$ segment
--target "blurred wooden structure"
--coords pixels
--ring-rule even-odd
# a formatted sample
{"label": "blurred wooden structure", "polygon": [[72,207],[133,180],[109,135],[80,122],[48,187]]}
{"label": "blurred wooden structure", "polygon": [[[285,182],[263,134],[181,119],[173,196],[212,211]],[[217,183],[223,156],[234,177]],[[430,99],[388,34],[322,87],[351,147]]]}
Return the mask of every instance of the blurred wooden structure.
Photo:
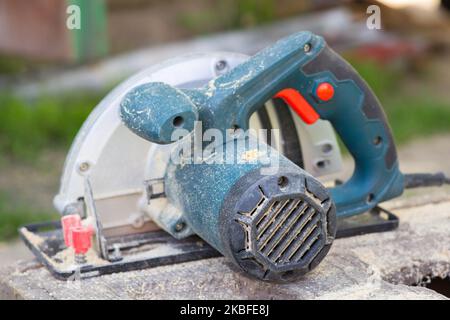
{"label": "blurred wooden structure", "polygon": [[[105,5],[105,0],[0,0],[0,52],[12,55],[24,56],[42,60],[73,61],[87,60],[102,56],[107,53],[107,33]],[[71,5],[77,5],[80,9],[81,28],[72,30],[67,27],[66,23],[69,16],[66,9]]]}
{"label": "blurred wooden structure", "polygon": [[[349,2],[352,0],[307,0],[303,1],[289,0],[223,0],[219,1],[199,0],[80,0],[0,0],[0,53],[54,61],[81,61],[102,56],[108,51],[114,53],[132,50],[142,46],[156,45],[172,41],[176,41],[202,34],[251,27],[291,17],[300,14]],[[81,30],[70,30],[66,27],[67,7],[72,4],[80,6],[82,26]]]}

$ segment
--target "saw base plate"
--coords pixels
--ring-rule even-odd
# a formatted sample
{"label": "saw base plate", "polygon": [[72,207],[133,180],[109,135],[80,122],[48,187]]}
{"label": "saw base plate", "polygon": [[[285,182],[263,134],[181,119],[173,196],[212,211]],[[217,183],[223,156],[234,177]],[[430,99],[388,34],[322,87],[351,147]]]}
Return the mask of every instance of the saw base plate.
{"label": "saw base plate", "polygon": [[[72,262],[73,252],[65,246],[60,221],[47,222],[27,225],[19,229],[19,234],[26,245],[32,252],[40,263],[46,266],[54,277],[61,280],[76,280],[114,273],[130,271],[210,258],[222,256],[222,255],[196,235],[182,240],[178,240],[162,230],[107,239],[107,249],[111,258],[109,261],[100,259],[92,252],[86,255],[87,263],[81,266]],[[397,228],[399,224],[399,219],[389,211],[377,206],[369,212],[352,217],[338,220],[338,229],[336,238],[350,237],[370,233],[391,231]]]}
{"label": "saw base plate", "polygon": [[374,233],[391,231],[396,229],[399,225],[399,218],[391,212],[381,207],[377,206],[368,212],[350,217],[344,218],[338,218],[336,238],[342,238]]}
{"label": "saw base plate", "polygon": [[221,256],[220,253],[198,237],[194,236],[181,240],[177,240],[167,233],[161,230],[117,238],[109,238],[107,244],[110,261],[104,260],[95,256],[94,252],[86,255],[87,263],[81,266],[73,263],[73,251],[65,246],[60,221],[48,222],[28,225],[21,228],[19,232],[22,239],[35,256],[39,262],[46,266],[54,277],[61,280],[74,280],[121,272],[144,269]]}

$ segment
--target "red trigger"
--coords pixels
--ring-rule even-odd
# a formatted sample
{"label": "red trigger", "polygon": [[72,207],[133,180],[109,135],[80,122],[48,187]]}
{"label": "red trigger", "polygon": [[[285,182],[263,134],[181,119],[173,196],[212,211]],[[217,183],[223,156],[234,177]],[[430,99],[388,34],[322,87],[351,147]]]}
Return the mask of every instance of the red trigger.
{"label": "red trigger", "polygon": [[274,98],[280,98],[284,100],[300,117],[306,124],[312,124],[316,122],[320,118],[318,114],[310,104],[306,100],[297,90],[290,88],[282,90],[275,95]]}

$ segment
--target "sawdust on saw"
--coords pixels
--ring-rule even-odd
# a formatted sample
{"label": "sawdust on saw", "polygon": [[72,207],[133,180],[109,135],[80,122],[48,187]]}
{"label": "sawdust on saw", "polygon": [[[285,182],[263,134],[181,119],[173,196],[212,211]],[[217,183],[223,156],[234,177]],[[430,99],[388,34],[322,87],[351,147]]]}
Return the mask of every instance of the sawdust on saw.
{"label": "sawdust on saw", "polygon": [[[69,247],[59,252],[54,256],[51,259],[49,258],[50,263],[59,269],[65,271],[69,271],[73,270],[76,265],[75,260],[75,256],[73,248]],[[97,266],[107,264],[108,261],[101,259],[95,251],[91,247],[85,255],[86,259],[86,263],[89,265],[93,265]]]}
{"label": "sawdust on saw", "polygon": [[45,241],[43,238],[30,231],[24,227],[23,226],[20,230],[21,233],[27,238],[29,242],[36,246],[38,246],[42,245]]}
{"label": "sawdust on saw", "polygon": [[259,156],[259,151],[256,149],[251,149],[253,150],[249,150],[243,153],[241,157],[242,160],[245,161],[249,162],[250,161],[255,161]]}
{"label": "sawdust on saw", "polygon": [[[54,256],[50,257],[44,252],[42,253],[47,261],[56,268],[61,271],[72,271],[77,264],[75,262],[75,256],[73,248],[69,247],[59,252]],[[28,240],[32,244],[37,247],[41,246],[45,243],[45,239],[23,227],[20,231]],[[100,258],[95,251],[91,248],[85,255],[87,264],[99,266],[108,263],[106,260]]]}

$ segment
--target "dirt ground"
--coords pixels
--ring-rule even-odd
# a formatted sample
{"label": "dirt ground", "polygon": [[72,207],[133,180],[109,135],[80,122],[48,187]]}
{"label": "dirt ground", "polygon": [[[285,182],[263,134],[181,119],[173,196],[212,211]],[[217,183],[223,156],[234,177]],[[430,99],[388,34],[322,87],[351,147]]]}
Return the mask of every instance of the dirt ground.
{"label": "dirt ground", "polygon": [[[0,190],[4,190],[8,187],[11,194],[21,195],[18,198],[34,203],[42,209],[53,210],[52,205],[52,199],[57,190],[59,181],[59,176],[64,160],[64,154],[60,153],[53,153],[43,158],[44,162],[47,169],[38,174],[37,172],[25,167],[13,166],[4,172],[0,185]],[[403,146],[399,151],[400,162],[402,171],[406,173],[419,172],[432,172],[443,171],[450,176],[450,134],[445,135],[440,135],[425,139],[420,139]],[[32,256],[19,240],[6,244],[0,242],[0,265],[4,265],[9,264],[19,259],[26,259]],[[345,159],[345,175],[348,175],[351,170],[351,160]]]}

